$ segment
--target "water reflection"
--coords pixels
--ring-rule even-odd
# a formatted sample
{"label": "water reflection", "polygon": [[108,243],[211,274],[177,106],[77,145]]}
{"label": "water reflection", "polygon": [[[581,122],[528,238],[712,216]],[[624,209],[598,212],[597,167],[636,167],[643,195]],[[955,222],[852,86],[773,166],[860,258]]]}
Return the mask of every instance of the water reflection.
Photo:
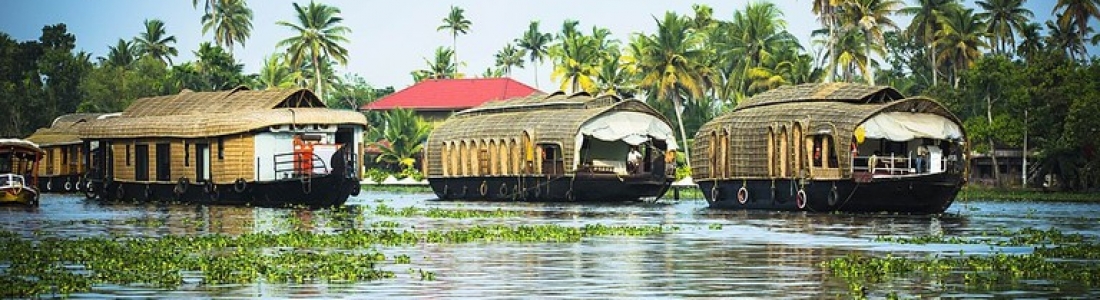
{"label": "water reflection", "polygon": [[[502,224],[507,226],[553,224],[578,227],[587,224],[622,225],[662,225],[679,229],[670,233],[644,237],[594,237],[575,243],[482,242],[462,244],[421,243],[409,246],[375,246],[389,257],[408,254],[413,264],[388,264],[382,267],[398,274],[397,278],[379,281],[341,284],[286,284],[216,285],[188,284],[175,291],[160,291],[131,286],[98,286],[93,293],[72,295],[77,298],[168,296],[173,297],[289,297],[330,298],[353,297],[466,297],[489,298],[550,297],[622,298],[659,297],[832,298],[849,294],[847,283],[831,275],[820,263],[851,253],[920,257],[937,254],[1008,252],[1026,252],[1030,249],[992,248],[986,245],[909,245],[874,241],[875,237],[936,235],[968,237],[1025,227],[1059,228],[1068,233],[1080,233],[1095,239],[1100,235],[1100,205],[1075,203],[979,202],[958,203],[947,215],[931,216],[862,215],[710,210],[703,201],[614,204],[524,203],[431,201],[430,194],[390,194],[366,193],[339,210],[285,209],[167,204],[92,203],[75,196],[46,195],[38,209],[0,208],[0,228],[30,237],[142,236],[271,233],[295,232],[334,233],[350,229],[370,229],[393,223],[401,230],[451,230],[477,225]],[[1050,283],[1026,282],[963,294],[941,290],[963,281],[938,282],[926,277],[893,280],[873,288],[926,297],[1100,297],[1096,288],[1063,286],[1053,289]],[[432,218],[421,215],[376,215],[374,210],[384,206],[398,210],[405,208],[494,211],[500,209],[516,212],[516,216],[476,218]],[[426,270],[438,273],[436,281],[421,281],[416,270]]]}

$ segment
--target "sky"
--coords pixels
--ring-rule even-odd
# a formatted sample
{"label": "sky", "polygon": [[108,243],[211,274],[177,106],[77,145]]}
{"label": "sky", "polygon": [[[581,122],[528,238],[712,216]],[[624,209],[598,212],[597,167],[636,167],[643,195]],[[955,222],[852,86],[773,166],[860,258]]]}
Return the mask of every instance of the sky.
{"label": "sky", "polygon": [[[692,3],[706,4],[714,8],[714,19],[731,20],[734,11],[743,9],[750,0],[708,0],[685,1],[653,0],[566,0],[544,1],[491,0],[417,1],[335,0],[318,2],[341,8],[344,26],[350,27],[348,64],[335,69],[341,74],[356,73],[374,87],[392,86],[399,89],[412,85],[411,71],[426,68],[426,59],[432,60],[436,47],[453,45],[450,31],[437,31],[452,5],[463,8],[472,25],[467,35],[458,35],[456,52],[460,62],[459,71],[470,77],[478,76],[494,64],[494,55],[508,43],[521,36],[532,20],[540,21],[540,32],[557,33],[565,19],[579,20],[581,29],[587,33],[595,26],[611,29],[612,38],[627,42],[632,33],[653,33],[656,29],[656,18],[661,18],[667,10],[683,15],[692,15]],[[64,23],[77,40],[77,50],[91,53],[93,58],[106,55],[108,48],[121,39],[132,39],[144,30],[144,19],[160,19],[165,22],[167,33],[176,37],[179,56],[173,62],[194,61],[194,52],[202,41],[213,41],[212,34],[202,35],[202,7],[194,8],[189,0],[7,0],[0,14],[0,30],[20,41],[37,39],[45,25]],[[235,45],[234,55],[248,73],[257,73],[266,56],[285,50],[274,47],[278,41],[293,36],[291,29],[275,24],[281,20],[296,22],[293,3],[308,4],[305,0],[252,0],[247,3],[253,11],[253,33],[244,45]],[[790,31],[809,49],[811,31],[821,26],[811,12],[812,0],[772,0],[783,12]],[[537,83],[535,68],[527,61],[524,68],[512,70],[512,78],[545,91],[554,91],[559,87],[550,80],[551,64],[548,60],[537,67]],[[1031,0],[1024,5],[1034,12],[1039,23],[1049,19],[1055,0]],[[908,25],[910,17],[897,16],[893,19],[902,28]],[[1089,46],[1090,55],[1097,53],[1096,47]],[[906,6],[914,5],[915,0],[906,0]],[[965,4],[973,8],[974,2],[968,0]]]}

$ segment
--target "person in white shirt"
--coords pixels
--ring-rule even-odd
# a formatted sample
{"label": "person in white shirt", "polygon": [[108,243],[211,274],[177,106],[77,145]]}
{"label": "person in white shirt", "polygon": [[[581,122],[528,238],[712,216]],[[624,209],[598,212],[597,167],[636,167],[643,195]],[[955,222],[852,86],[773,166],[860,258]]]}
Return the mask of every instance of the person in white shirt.
{"label": "person in white shirt", "polygon": [[639,151],[637,146],[631,146],[630,150],[627,157],[628,170],[632,173],[636,173],[640,171],[640,167],[642,160],[642,155]]}

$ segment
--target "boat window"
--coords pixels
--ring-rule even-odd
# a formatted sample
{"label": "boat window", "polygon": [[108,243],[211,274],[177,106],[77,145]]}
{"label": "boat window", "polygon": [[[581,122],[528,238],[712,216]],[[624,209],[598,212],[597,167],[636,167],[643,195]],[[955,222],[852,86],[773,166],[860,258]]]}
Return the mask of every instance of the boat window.
{"label": "boat window", "polygon": [[710,168],[711,177],[715,178],[719,178],[720,176],[718,169],[720,157],[719,152],[719,137],[716,130],[711,132],[708,151],[710,154],[709,158]]}
{"label": "boat window", "polygon": [[218,159],[223,161],[224,157],[224,137],[218,137],[217,143],[218,142],[217,148],[218,154]]}
{"label": "boat window", "polygon": [[781,127],[777,146],[778,154],[778,160],[779,166],[778,175],[781,177],[785,177],[789,176],[789,164],[790,162],[788,158],[788,137],[786,129]]}
{"label": "boat window", "polygon": [[545,174],[563,174],[564,172],[563,159],[561,155],[561,151],[560,146],[553,144],[538,144],[543,156],[542,165],[542,172]]}
{"label": "boat window", "polygon": [[500,174],[509,174],[509,155],[507,143],[506,141],[500,141],[498,150],[499,166]]}
{"label": "boat window", "polygon": [[500,175],[499,164],[499,160],[500,160],[497,146],[495,140],[490,140],[488,146],[487,152],[488,156],[488,167],[485,168],[488,169],[490,175]]}
{"label": "boat window", "polygon": [[171,181],[171,166],[170,143],[158,143],[156,146],[156,181]]}
{"label": "boat window", "polygon": [[54,150],[56,149],[49,149],[45,151],[47,152],[46,159],[46,173],[49,174],[54,174]]}
{"label": "boat window", "polygon": [[129,166],[131,165],[131,157],[130,144],[126,144],[125,146],[126,158],[126,165]]}
{"label": "boat window", "polygon": [[149,160],[149,146],[144,144],[140,144],[135,146],[135,160],[134,169],[135,175],[134,180],[141,181],[149,181],[149,170],[148,166]]}
{"label": "boat window", "polygon": [[444,176],[450,175],[449,172],[450,171],[449,164],[449,157],[450,151],[449,147],[447,143],[443,143],[440,147],[440,159],[442,167],[441,170]]}
{"label": "boat window", "polygon": [[775,157],[776,153],[775,149],[776,139],[775,133],[770,127],[767,132],[766,151],[765,153],[767,158],[767,172],[769,177],[774,177],[776,174],[776,161]]}

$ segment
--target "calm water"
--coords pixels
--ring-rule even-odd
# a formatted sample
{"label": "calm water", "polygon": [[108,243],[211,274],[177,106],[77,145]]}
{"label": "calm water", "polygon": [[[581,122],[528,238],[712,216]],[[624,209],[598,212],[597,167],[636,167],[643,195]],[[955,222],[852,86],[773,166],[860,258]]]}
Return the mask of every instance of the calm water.
{"label": "calm water", "polygon": [[[236,234],[258,231],[283,232],[301,228],[318,232],[333,232],[348,228],[369,228],[372,223],[383,220],[395,221],[407,230],[459,228],[473,224],[554,224],[569,226],[597,223],[608,225],[662,225],[679,227],[678,231],[649,237],[591,237],[576,243],[546,243],[490,242],[462,244],[429,244],[376,248],[388,256],[408,254],[413,264],[382,266],[396,273],[398,278],[350,284],[296,284],[204,285],[192,282],[172,291],[113,285],[97,286],[92,293],[70,295],[75,298],[130,297],[162,296],[167,297],[364,298],[450,298],[454,297],[501,298],[534,297],[637,298],[641,297],[800,298],[848,297],[848,284],[819,265],[823,261],[855,252],[866,255],[923,257],[930,254],[987,253],[993,251],[1019,253],[1031,251],[1023,247],[992,248],[987,245],[908,245],[872,241],[877,236],[920,236],[938,234],[964,237],[1001,228],[1012,230],[1028,227],[1084,234],[1094,241],[1100,238],[1100,204],[1003,202],[972,201],[954,204],[945,216],[850,215],[729,211],[710,210],[702,200],[607,205],[544,203],[495,203],[435,201],[431,194],[398,194],[366,192],[348,202],[364,218],[334,218],[325,211],[156,204],[144,205],[97,203],[72,195],[45,195],[39,209],[0,208],[0,228],[31,236],[35,233],[66,237],[121,235],[136,236],[188,235],[215,233]],[[941,292],[940,283],[922,279],[899,279],[870,288],[870,296],[879,297],[892,290],[906,297],[1100,297],[1100,288],[1026,281],[1013,286],[956,293]],[[371,208],[382,204],[399,209],[405,207],[486,210],[505,209],[525,212],[523,217],[468,219],[377,217]],[[424,281],[408,272],[409,267],[436,272],[436,281]]]}

